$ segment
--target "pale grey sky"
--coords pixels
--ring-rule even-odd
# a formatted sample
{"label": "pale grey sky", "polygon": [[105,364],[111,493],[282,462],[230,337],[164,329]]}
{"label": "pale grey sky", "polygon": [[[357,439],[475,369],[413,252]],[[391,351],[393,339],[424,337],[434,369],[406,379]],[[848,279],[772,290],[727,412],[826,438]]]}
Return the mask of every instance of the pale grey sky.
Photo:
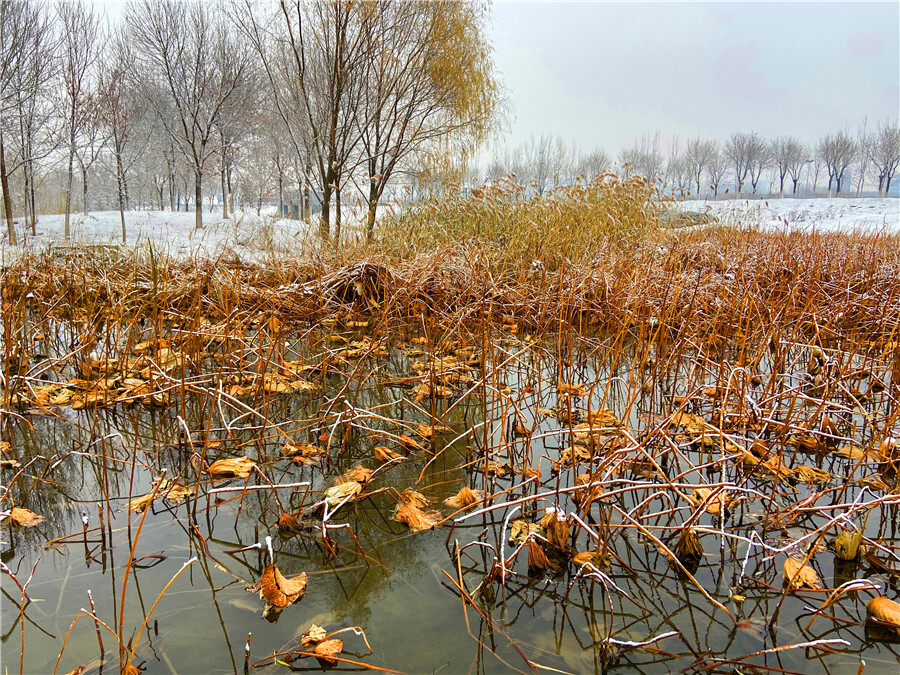
{"label": "pale grey sky", "polygon": [[754,130],[767,137],[793,133],[809,143],[848,124],[854,133],[866,115],[871,123],[900,116],[900,2],[800,3],[496,2],[493,7],[492,35],[496,63],[512,109],[512,121],[505,142],[512,146],[544,133],[559,134],[587,150],[598,144],[614,155],[640,135],[661,130],[664,140],[673,135],[726,138],[731,132]]}

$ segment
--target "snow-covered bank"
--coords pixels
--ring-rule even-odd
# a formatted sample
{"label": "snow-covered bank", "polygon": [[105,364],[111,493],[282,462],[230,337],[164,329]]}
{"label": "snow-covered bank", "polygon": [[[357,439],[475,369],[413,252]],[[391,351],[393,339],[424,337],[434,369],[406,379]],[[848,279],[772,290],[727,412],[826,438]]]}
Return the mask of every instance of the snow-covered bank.
{"label": "snow-covered bank", "polygon": [[900,233],[900,200],[893,198],[824,198],[810,199],[775,198],[767,199],[708,201],[686,201],[679,204],[683,212],[705,214],[717,218],[722,224],[757,227],[764,229],[778,229],[832,231],[853,231]]}
{"label": "snow-covered bank", "polygon": [[[204,213],[204,225],[200,230],[195,229],[195,212],[143,211],[130,211],[125,213],[126,227],[126,247],[143,246],[149,242],[160,253],[179,258],[195,256],[210,257],[235,255],[244,260],[256,259],[267,254],[285,254],[298,249],[310,232],[309,226],[298,220],[277,220],[272,216],[259,216],[239,213],[235,219],[225,219],[210,213]],[[72,215],[70,221],[71,243],[81,245],[99,245],[122,246],[120,215],[115,211]],[[35,249],[66,246],[63,215],[43,215],[38,218],[37,236],[17,225],[18,246],[9,246],[5,225],[0,233],[0,256],[8,260],[25,248]]]}

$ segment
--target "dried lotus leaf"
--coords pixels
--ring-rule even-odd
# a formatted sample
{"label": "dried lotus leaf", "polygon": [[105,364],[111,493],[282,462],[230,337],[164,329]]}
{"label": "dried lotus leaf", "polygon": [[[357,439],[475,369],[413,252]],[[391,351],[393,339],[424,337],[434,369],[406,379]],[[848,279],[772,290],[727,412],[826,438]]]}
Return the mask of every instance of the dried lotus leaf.
{"label": "dried lotus leaf", "polygon": [[326,503],[330,506],[335,506],[346,500],[352,499],[361,492],[363,488],[362,484],[354,480],[340,483],[326,490],[324,494]]}
{"label": "dried lotus leaf", "polygon": [[862,533],[848,530],[842,530],[837,536],[835,540],[835,551],[838,558],[848,561],[854,560],[858,557],[860,545],[862,541]]}
{"label": "dried lotus leaf", "polygon": [[313,650],[317,657],[329,664],[333,664],[337,661],[333,658],[342,652],[343,646],[341,639],[331,639],[318,643]]}
{"label": "dried lotus leaf", "polygon": [[471,489],[464,485],[455,496],[445,499],[443,504],[455,508],[464,508],[480,502],[485,499],[485,495],[484,491]]}
{"label": "dried lotus leaf", "polygon": [[269,563],[260,582],[260,590],[266,601],[278,609],[283,608],[297,601],[304,594],[308,579],[307,574],[303,573],[289,579],[283,576],[274,564]]}
{"label": "dried lotus leaf", "polygon": [[788,556],[784,561],[783,575],[785,582],[789,584],[790,590],[798,590],[805,586],[809,587],[810,589],[817,590],[822,588],[818,575],[812,567]]}
{"label": "dried lotus leaf", "polygon": [[208,469],[209,474],[215,479],[238,478],[247,478],[256,465],[254,461],[246,457],[218,460],[210,465]]}
{"label": "dried lotus leaf", "polygon": [[316,645],[324,640],[327,635],[326,629],[315,624],[311,624],[309,629],[301,637],[301,645],[305,647]]}
{"label": "dried lotus leaf", "polygon": [[373,454],[376,459],[382,462],[386,462],[396,460],[403,460],[407,458],[383,446],[377,446],[373,448]]}
{"label": "dried lotus leaf", "polygon": [[19,507],[13,507],[10,512],[9,517],[12,524],[17,527],[31,527],[41,523],[44,519],[43,517],[27,509]]}
{"label": "dried lotus leaf", "polygon": [[403,503],[397,509],[395,515],[395,520],[406,523],[413,532],[418,532],[433,528],[442,518],[442,513],[435,511],[425,512],[411,504]]}
{"label": "dried lotus leaf", "polygon": [[892,628],[900,636],[900,603],[892,600],[884,596],[878,596],[870,600],[867,604],[867,620],[874,621]]}

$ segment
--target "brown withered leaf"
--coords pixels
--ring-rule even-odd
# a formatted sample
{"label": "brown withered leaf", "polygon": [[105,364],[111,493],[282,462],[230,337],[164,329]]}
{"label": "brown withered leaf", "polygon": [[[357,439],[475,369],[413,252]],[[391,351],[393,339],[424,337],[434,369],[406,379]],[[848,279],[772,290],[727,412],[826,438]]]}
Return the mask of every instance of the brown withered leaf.
{"label": "brown withered leaf", "polygon": [[213,479],[242,478],[247,478],[255,467],[256,463],[247,457],[234,458],[218,460],[209,466],[208,471]]}
{"label": "brown withered leaf", "polygon": [[485,499],[485,492],[480,490],[474,490],[465,486],[454,496],[446,499],[443,504],[455,508],[464,508],[480,502]]}
{"label": "brown withered leaf", "polygon": [[532,533],[543,534],[543,530],[539,524],[535,523],[531,523],[521,518],[512,521],[510,529],[509,542],[510,545],[519,545],[525,542]]}
{"label": "brown withered leaf", "polygon": [[530,538],[528,542],[528,567],[531,569],[545,570],[550,568],[551,564],[544,551],[540,545],[534,538]]}
{"label": "brown withered leaf", "polygon": [[129,502],[129,510],[137,512],[143,512],[152,502],[155,496],[151,493],[150,493],[134,498]]}
{"label": "brown withered leaf", "polygon": [[309,457],[320,455],[326,452],[317,446],[309,443],[287,443],[279,449],[279,453],[282,457],[293,458],[298,456]]}
{"label": "brown withered leaf", "polygon": [[578,567],[582,567],[584,565],[589,563],[597,567],[607,567],[610,563],[609,557],[604,555],[599,551],[586,551],[575,554],[572,559],[573,563]]}
{"label": "brown withered leaf", "polygon": [[[720,515],[723,511],[727,511],[730,505],[730,500],[726,501],[724,493],[721,492],[706,502],[705,511],[713,515]],[[687,495],[689,499],[693,502],[695,506],[699,506],[712,495],[712,490],[708,488],[695,488],[692,493]]]}
{"label": "brown withered leaf", "polygon": [[270,563],[266,568],[260,582],[260,591],[267,602],[277,608],[284,608],[300,599],[305,591],[308,580],[307,574],[305,572],[289,579],[283,576],[274,564]]}
{"label": "brown withered leaf", "polygon": [[682,563],[686,561],[699,561],[703,555],[703,548],[698,536],[693,528],[684,528],[681,533],[675,547],[675,554]]}
{"label": "brown withered leaf", "polygon": [[343,644],[340,639],[330,639],[319,643],[314,647],[314,652],[318,658],[331,665],[335,664],[336,660],[332,657],[336,656],[342,652]]}
{"label": "brown withered leaf", "polygon": [[546,538],[552,545],[563,549],[567,547],[570,533],[570,526],[566,517],[554,508],[548,508],[539,522],[540,526],[546,531]]}
{"label": "brown withered leaf", "polygon": [[309,629],[301,636],[300,641],[302,646],[307,647],[313,646],[318,644],[326,638],[327,634],[325,629],[315,624],[311,624]]}
{"label": "brown withered leaf", "polygon": [[343,483],[339,483],[327,489],[324,494],[326,503],[331,506],[336,506],[346,500],[353,500],[358,494],[362,492],[363,485],[354,479]]}
{"label": "brown withered leaf", "polygon": [[430,505],[430,501],[423,495],[419,492],[412,489],[407,489],[400,493],[400,498],[403,503],[411,505],[421,509]]}
{"label": "brown withered leaf", "polygon": [[43,516],[41,516],[27,509],[19,507],[13,507],[10,512],[9,518],[11,523],[16,527],[30,527],[35,526],[44,520]]}
{"label": "brown withered leaf", "polygon": [[396,460],[402,461],[407,458],[383,446],[377,446],[373,448],[373,454],[377,460],[384,462]]}
{"label": "brown withered leaf", "polygon": [[364,486],[370,479],[373,471],[361,465],[357,465],[357,466],[338,477],[335,482],[337,484],[354,481]]}
{"label": "brown withered leaf", "polygon": [[514,473],[512,467],[507,463],[503,463],[495,461],[488,461],[487,463],[479,462],[476,466],[477,469],[482,471],[489,476],[493,475],[502,478]]}
{"label": "brown withered leaf", "polygon": [[582,397],[586,396],[590,393],[584,384],[559,384],[558,390],[561,395],[565,395],[577,397]]}
{"label": "brown withered leaf", "polygon": [[795,472],[798,481],[811,484],[826,482],[831,479],[831,474],[827,471],[813,467],[803,465],[796,467]]}
{"label": "brown withered leaf", "polygon": [[438,423],[434,425],[425,425],[421,424],[417,426],[417,433],[425,439],[430,441],[434,439],[436,434],[452,432],[452,429],[446,425]]}
{"label": "brown withered leaf", "polygon": [[835,552],[839,559],[848,561],[854,560],[858,557],[861,543],[863,538],[861,532],[853,531],[846,529],[842,529],[835,539]]}
{"label": "brown withered leaf", "polygon": [[395,520],[402,522],[407,524],[413,532],[418,532],[433,528],[442,518],[442,513],[435,511],[424,512],[419,508],[411,504],[405,503],[401,503],[398,507],[395,513]]}
{"label": "brown withered leaf", "polygon": [[866,606],[867,614],[867,621],[876,622],[887,627],[891,628],[900,636],[900,603],[892,600],[884,596],[877,596],[869,601]]}
{"label": "brown withered leaf", "polygon": [[784,580],[789,586],[790,590],[800,590],[804,585],[814,590],[822,589],[822,586],[818,575],[812,567],[808,565],[803,565],[798,561],[791,557],[787,557],[784,562],[783,573]]}
{"label": "brown withered leaf", "polygon": [[403,433],[399,438],[399,442],[402,447],[410,451],[425,451],[425,448],[414,439],[409,436]]}

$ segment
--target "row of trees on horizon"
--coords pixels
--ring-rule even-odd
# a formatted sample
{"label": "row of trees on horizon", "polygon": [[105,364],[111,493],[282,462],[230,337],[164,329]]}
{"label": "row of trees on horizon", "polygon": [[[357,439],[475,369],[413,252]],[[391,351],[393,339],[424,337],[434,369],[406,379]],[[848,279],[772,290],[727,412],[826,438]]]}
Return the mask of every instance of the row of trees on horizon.
{"label": "row of trees on horizon", "polygon": [[539,196],[556,186],[572,184],[579,176],[588,180],[609,171],[626,178],[635,175],[658,181],[677,196],[690,197],[758,194],[763,181],[769,194],[815,193],[820,184],[830,194],[861,194],[869,188],[881,195],[889,193],[900,163],[900,129],[896,120],[884,120],[871,129],[865,120],[854,134],[845,129],[826,135],[810,146],[794,136],[782,136],[769,140],[754,132],[734,132],[724,142],[711,138],[695,137],[684,142],[676,136],[663,150],[660,132],[645,135],[618,153],[615,159],[604,149],[599,147],[587,152],[560,136],[545,135],[515,147],[499,146],[483,168],[482,175],[490,181],[511,175]]}

